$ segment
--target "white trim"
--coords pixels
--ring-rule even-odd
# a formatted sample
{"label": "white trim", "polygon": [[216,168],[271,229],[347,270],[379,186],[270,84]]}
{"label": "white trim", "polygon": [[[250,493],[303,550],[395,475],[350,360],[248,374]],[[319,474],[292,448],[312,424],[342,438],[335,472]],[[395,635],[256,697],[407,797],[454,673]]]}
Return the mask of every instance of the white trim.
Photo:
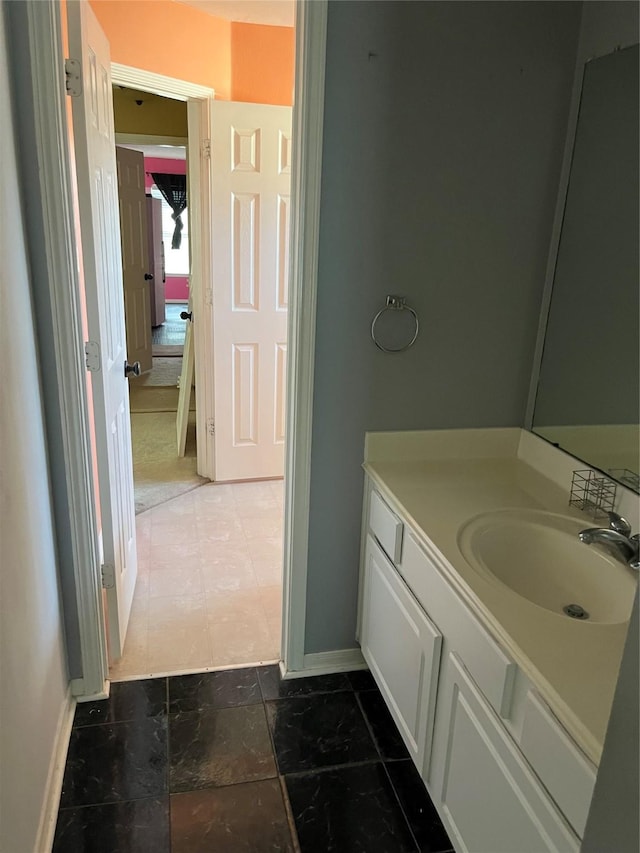
{"label": "white trim", "polygon": [[296,0],[296,46],[295,91],[293,114],[293,152],[291,192],[292,220],[290,267],[291,296],[288,329],[288,366],[285,483],[285,530],[284,541],[282,657],[287,674],[305,668],[305,640],[310,493],[316,306],[324,105],[324,91],[328,2],[321,0],[312,3]]}
{"label": "white trim", "polygon": [[367,665],[362,655],[360,648],[346,649],[320,653],[304,654],[304,669],[294,672],[288,670],[283,678],[293,678],[305,676],[311,676],[368,669]]}
{"label": "white trim", "polygon": [[124,676],[114,679],[112,683],[118,683],[134,681],[150,678],[171,677],[193,674],[199,674],[211,672],[219,672],[239,669],[252,668],[275,665],[279,663],[279,659],[265,659],[241,663],[235,663],[217,666],[203,666],[190,668],[165,670],[149,672],[142,672],[137,674]]}
{"label": "white trim", "polygon": [[180,137],[162,136],[128,133],[119,133],[115,132],[115,144],[128,145],[170,145],[178,147],[182,147],[188,145],[188,137]]}
{"label": "white trim", "polygon": [[189,99],[187,106],[188,131],[191,143],[187,148],[187,169],[190,198],[197,198],[199,203],[191,205],[189,227],[191,255],[191,271],[189,277],[189,297],[193,314],[194,376],[197,391],[196,414],[196,435],[197,473],[201,476],[214,480],[214,437],[207,428],[207,421],[213,419],[214,408],[213,359],[213,317],[212,300],[208,298],[212,277],[212,262],[211,203],[212,199],[210,158],[205,156],[204,143],[210,136],[211,100]]}
{"label": "white trim", "polygon": [[76,703],[69,690],[63,701],[60,709],[46,783],[44,796],[34,850],[44,853],[51,850],[53,845],[68,749],[72,728]]}
{"label": "white trim", "polygon": [[35,130],[35,155],[39,173],[49,284],[58,391],[67,477],[68,505],[57,507],[57,512],[68,518],[72,537],[73,565],[77,603],[84,690],[91,695],[103,691],[108,671],[101,584],[99,578],[98,543],[90,446],[85,365],[84,361],[74,220],[71,207],[72,185],[69,168],[70,158],[64,97],[65,87],[59,4],[55,2],[25,3],[28,24]]}
{"label": "white trim", "polygon": [[215,89],[182,80],[113,62],[111,64],[112,84],[121,85],[140,90],[149,92],[176,100],[185,101],[189,98],[207,99],[215,97]]}
{"label": "white trim", "polygon": [[70,689],[76,700],[79,703],[89,702],[108,699],[110,694],[110,681],[106,679],[102,690],[96,693],[91,694],[85,691],[83,679],[73,679],[70,683]]}

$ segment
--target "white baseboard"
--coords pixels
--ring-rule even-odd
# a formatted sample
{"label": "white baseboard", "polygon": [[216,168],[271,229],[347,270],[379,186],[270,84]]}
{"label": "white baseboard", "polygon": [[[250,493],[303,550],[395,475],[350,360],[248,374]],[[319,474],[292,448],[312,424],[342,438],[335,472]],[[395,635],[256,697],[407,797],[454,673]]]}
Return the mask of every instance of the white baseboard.
{"label": "white baseboard", "polygon": [[53,844],[68,749],[76,705],[76,701],[69,689],[61,707],[56,728],[55,740],[50,763],[34,853],[50,853]]}
{"label": "white baseboard", "polygon": [[281,670],[283,679],[288,679],[366,669],[367,665],[362,655],[360,648],[340,650],[319,653],[305,654],[303,660],[303,668],[299,670],[284,671],[281,661]]}

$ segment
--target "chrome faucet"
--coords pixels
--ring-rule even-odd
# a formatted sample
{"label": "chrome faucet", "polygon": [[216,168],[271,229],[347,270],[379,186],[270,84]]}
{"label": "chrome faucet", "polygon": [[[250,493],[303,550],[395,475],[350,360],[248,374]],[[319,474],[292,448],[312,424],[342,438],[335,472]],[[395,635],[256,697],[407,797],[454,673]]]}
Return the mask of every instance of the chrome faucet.
{"label": "chrome faucet", "polygon": [[609,528],[589,528],[582,531],[578,534],[580,540],[586,544],[601,544],[615,556],[636,571],[640,570],[640,534],[631,535],[631,526],[628,521],[616,513],[608,511],[609,523]]}

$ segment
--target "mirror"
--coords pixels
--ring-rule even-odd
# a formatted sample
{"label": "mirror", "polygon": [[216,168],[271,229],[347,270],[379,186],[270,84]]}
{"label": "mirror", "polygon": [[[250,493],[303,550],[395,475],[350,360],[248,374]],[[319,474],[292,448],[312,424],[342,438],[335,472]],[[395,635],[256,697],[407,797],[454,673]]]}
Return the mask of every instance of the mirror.
{"label": "mirror", "polygon": [[639,367],[640,357],[639,316],[638,49],[637,45],[586,63],[575,141],[541,364],[532,427],[532,431],[627,486],[640,491]]}

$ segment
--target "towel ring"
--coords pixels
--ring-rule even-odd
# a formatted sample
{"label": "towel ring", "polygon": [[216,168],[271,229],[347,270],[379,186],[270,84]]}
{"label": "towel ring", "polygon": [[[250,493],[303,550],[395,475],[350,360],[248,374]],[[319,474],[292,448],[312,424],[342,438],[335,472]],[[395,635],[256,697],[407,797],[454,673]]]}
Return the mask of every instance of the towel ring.
{"label": "towel ring", "polygon": [[[386,353],[399,353],[408,350],[415,342],[418,336],[419,330],[419,320],[417,314],[414,309],[407,305],[404,297],[392,295],[386,296],[386,305],[376,314],[371,323],[371,337],[376,346],[382,351]],[[407,311],[413,316],[415,323],[415,331],[410,341],[402,347],[394,348],[390,348],[386,347],[379,342],[376,337],[376,324],[378,320],[386,311]]]}

